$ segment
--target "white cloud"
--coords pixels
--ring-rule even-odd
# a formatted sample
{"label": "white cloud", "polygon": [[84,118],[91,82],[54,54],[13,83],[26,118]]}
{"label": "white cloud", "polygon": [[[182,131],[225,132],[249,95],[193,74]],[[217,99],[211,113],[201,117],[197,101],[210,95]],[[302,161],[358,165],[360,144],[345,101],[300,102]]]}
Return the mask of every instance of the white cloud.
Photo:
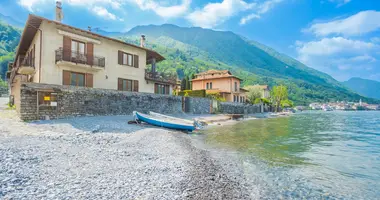
{"label": "white cloud", "polygon": [[318,36],[327,36],[332,34],[350,36],[364,35],[364,34],[375,31],[380,29],[380,11],[374,11],[368,10],[370,11],[363,11],[344,19],[336,20],[324,23],[317,23],[313,24],[310,28],[306,29],[306,32],[310,32]]}
{"label": "white cloud", "polygon": [[240,24],[241,25],[245,25],[245,24],[253,19],[259,19],[262,17],[259,15],[255,14],[251,14],[246,16],[242,18],[241,17]]}
{"label": "white cloud", "polygon": [[33,10],[35,5],[37,4],[41,4],[47,2],[46,0],[18,0],[18,4],[27,9],[31,12],[34,12],[34,10]]}
{"label": "white cloud", "polygon": [[376,47],[376,45],[372,43],[360,41],[361,40],[352,40],[341,37],[335,37],[331,38],[324,38],[318,41],[313,41],[305,43],[296,42],[297,48],[297,50],[300,55],[308,55],[306,56],[315,55],[319,56],[322,55],[330,55],[339,53],[352,52],[365,52],[372,49]]}
{"label": "white cloud", "polygon": [[177,5],[167,6],[162,5],[152,0],[129,0],[132,2],[136,4],[142,10],[150,10],[154,12],[158,15],[165,18],[169,18],[178,17],[184,15],[188,10],[190,6],[191,2],[191,0],[183,0],[181,4]]}
{"label": "white cloud", "polygon": [[116,20],[117,19],[115,15],[109,12],[108,11],[108,10],[103,7],[98,6],[94,6],[92,9],[92,13],[93,12],[97,15],[105,18],[106,19]]}
{"label": "white cloud", "polygon": [[254,8],[252,9],[256,10],[256,13],[253,13],[246,16],[242,17],[240,21],[240,25],[244,25],[248,22],[254,19],[260,19],[262,14],[266,13],[267,12],[271,9],[278,3],[282,2],[284,0],[268,0],[261,4],[259,4]]}
{"label": "white cloud", "polygon": [[209,3],[202,8],[195,11],[189,14],[187,18],[193,25],[202,27],[207,28],[211,28],[222,23],[226,20],[232,16],[236,15],[238,12],[250,9],[257,4],[255,3],[247,3],[241,0],[224,0],[220,3]]}
{"label": "white cloud", "polygon": [[337,7],[343,6],[344,5],[352,1],[350,0],[329,0],[330,2],[338,4],[337,5]]}
{"label": "white cloud", "polygon": [[373,37],[372,39],[371,37],[371,42],[376,43],[380,43],[380,37]]}

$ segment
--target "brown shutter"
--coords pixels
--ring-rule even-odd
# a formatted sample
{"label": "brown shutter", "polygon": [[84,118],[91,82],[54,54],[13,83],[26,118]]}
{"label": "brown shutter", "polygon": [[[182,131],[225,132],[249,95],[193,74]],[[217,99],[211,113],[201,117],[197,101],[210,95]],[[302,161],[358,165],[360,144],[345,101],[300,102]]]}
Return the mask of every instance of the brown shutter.
{"label": "brown shutter", "polygon": [[88,73],[86,73],[86,81],[85,79],[86,83],[86,87],[88,87],[92,88],[93,86],[93,75]]}
{"label": "brown shutter", "polygon": [[154,88],[156,95],[158,92],[158,84],[156,82],[154,85],[155,88]]}
{"label": "brown shutter", "polygon": [[94,63],[94,57],[93,50],[94,52],[94,47],[93,43],[87,43],[87,64],[89,65],[93,65]]}
{"label": "brown shutter", "polygon": [[119,78],[118,79],[118,90],[122,90],[123,83],[123,79]]}
{"label": "brown shutter", "polygon": [[135,68],[139,68],[139,56],[137,55],[132,56],[135,58],[133,58],[134,62],[134,66]]}
{"label": "brown shutter", "polygon": [[67,37],[68,36],[63,36],[63,60],[68,61],[72,60],[70,59],[71,55],[71,38]]}
{"label": "brown shutter", "polygon": [[123,56],[123,52],[122,51],[118,51],[118,64],[122,65],[123,63],[122,64]]}
{"label": "brown shutter", "polygon": [[70,85],[70,77],[71,73],[69,71],[65,71],[64,69],[63,74],[63,85]]}
{"label": "brown shutter", "polygon": [[169,87],[169,85],[165,85],[165,94],[169,94],[170,85]]}
{"label": "brown shutter", "polygon": [[133,90],[134,92],[138,92],[139,90],[139,84],[138,86],[139,82],[138,80],[134,80],[133,83],[134,81],[133,86],[134,86]]}

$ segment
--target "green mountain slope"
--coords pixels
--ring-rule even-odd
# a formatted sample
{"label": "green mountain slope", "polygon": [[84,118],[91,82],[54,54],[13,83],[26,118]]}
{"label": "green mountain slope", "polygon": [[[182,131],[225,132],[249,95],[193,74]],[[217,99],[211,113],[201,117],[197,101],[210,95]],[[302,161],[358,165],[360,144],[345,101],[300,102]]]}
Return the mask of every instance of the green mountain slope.
{"label": "green mountain slope", "polygon": [[[234,73],[244,79],[243,85],[256,84],[268,84],[272,86],[278,84],[286,84],[289,88],[290,94],[290,98],[298,104],[307,104],[314,101],[358,100],[363,97],[349,90],[340,83],[328,75],[308,67],[298,61],[261,44],[244,38],[231,32],[215,31],[207,29],[197,28],[184,28],[173,25],[166,24],[159,26],[152,25],[146,26],[138,26],[130,30],[123,38],[128,41],[138,43],[138,39],[139,35],[143,34],[147,36],[147,45],[162,54],[169,59],[163,63],[159,64],[161,70],[166,71],[172,71],[179,68],[185,68],[187,75],[208,69],[229,69]],[[186,58],[186,60],[198,60],[207,61],[206,66],[202,65],[194,65],[194,63],[184,62],[182,58]],[[170,53],[169,50],[175,50],[177,54]],[[373,102],[373,99],[364,99],[369,102]],[[175,64],[179,62],[180,66]]]}
{"label": "green mountain slope", "polygon": [[359,78],[352,78],[347,81],[343,82],[344,85],[361,95],[372,98],[379,99],[380,99],[380,82]]}
{"label": "green mountain slope", "polygon": [[0,79],[4,80],[5,78],[5,74],[7,70],[8,64],[9,61],[13,61],[14,57],[14,53],[17,46],[20,38],[21,30],[5,23],[1,21],[0,22]]}

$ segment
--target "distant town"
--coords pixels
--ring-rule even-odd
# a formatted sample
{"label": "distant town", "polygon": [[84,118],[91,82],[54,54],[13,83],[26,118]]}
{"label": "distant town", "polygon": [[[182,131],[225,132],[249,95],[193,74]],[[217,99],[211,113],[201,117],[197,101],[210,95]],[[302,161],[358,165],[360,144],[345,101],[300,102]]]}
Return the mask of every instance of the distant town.
{"label": "distant town", "polygon": [[347,102],[343,101],[339,102],[321,103],[312,103],[309,105],[309,109],[314,110],[322,110],[326,111],[341,110],[345,111],[360,110],[380,110],[380,105],[376,104],[369,104],[361,101],[361,100],[358,102]]}

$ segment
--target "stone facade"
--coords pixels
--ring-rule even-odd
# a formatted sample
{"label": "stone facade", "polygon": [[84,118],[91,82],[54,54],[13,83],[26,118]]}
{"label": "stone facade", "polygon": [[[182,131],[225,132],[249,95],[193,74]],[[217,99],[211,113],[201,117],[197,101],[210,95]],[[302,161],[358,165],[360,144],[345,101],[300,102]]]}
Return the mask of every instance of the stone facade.
{"label": "stone facade", "polygon": [[185,111],[192,114],[208,114],[210,113],[211,99],[207,98],[191,97],[184,97],[184,101],[188,101],[188,102],[184,104],[189,107],[185,110]]}
{"label": "stone facade", "polygon": [[219,110],[221,113],[230,114],[251,114],[263,112],[262,109],[262,104],[254,104],[254,105],[238,103],[226,102],[221,102],[219,105]]}
{"label": "stone facade", "polygon": [[[132,114],[133,111],[138,111],[146,113],[150,111],[161,113],[173,114],[182,112],[182,97],[167,95],[163,95],[147,93],[124,92],[113,90],[66,86],[45,84],[29,83],[21,85],[20,116],[21,120],[51,119],[74,116],[95,115],[127,115]],[[57,95],[57,106],[37,106],[37,94],[47,90],[53,90]]]}
{"label": "stone facade", "polygon": [[[214,107],[212,100],[207,98],[187,97],[146,93],[128,92],[106,89],[100,89],[68,86],[34,83],[23,83],[20,88],[20,101],[15,104],[22,120],[52,119],[79,116],[112,115],[130,115],[133,111],[137,111],[145,113],[152,111],[165,114],[173,114],[185,112],[192,114],[207,114],[216,112],[230,114],[249,114],[262,112],[261,105],[252,105],[246,104],[225,102],[219,103],[217,111]],[[51,101],[57,102],[56,106],[46,105],[39,105],[44,97],[44,93],[54,94],[56,99]]]}
{"label": "stone facade", "polygon": [[3,95],[7,95],[8,93],[8,88],[0,86],[0,97]]}

